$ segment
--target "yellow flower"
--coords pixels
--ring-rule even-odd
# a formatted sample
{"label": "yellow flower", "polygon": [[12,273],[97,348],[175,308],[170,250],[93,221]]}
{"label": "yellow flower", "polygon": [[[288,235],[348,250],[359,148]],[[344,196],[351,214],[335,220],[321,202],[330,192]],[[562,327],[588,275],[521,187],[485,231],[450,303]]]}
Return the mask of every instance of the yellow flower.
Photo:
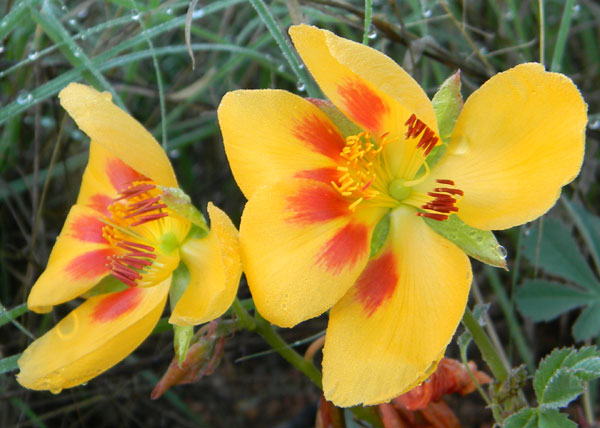
{"label": "yellow flower", "polygon": [[[331,309],[323,356],[323,387],[326,398],[341,406],[381,403],[411,389],[435,369],[462,318],[472,278],[469,258],[454,244],[433,231],[422,217],[443,221],[452,213],[472,227],[487,230],[508,228],[532,220],[546,212],[557,200],[562,187],[577,175],[583,159],[586,106],[574,84],[563,75],[546,72],[540,64],[523,64],[493,77],[468,98],[457,121],[444,156],[431,169],[426,162],[431,149],[441,143],[432,103],[414,80],[392,60],[377,51],[308,25],[292,26],[290,34],[298,52],[327,97],[355,125],[338,128],[316,103],[281,90],[236,91],[225,95],[218,112],[225,148],[234,176],[248,200],[239,229],[243,266],[258,311],[268,320],[286,328]],[[391,230],[378,253],[369,255],[374,226],[389,213]]]}
{"label": "yellow flower", "polygon": [[58,94],[62,105],[91,139],[89,162],[85,171],[77,203],[72,207],[50,256],[47,267],[33,287],[28,299],[28,307],[37,312],[47,312],[54,306],[81,296],[111,274],[122,290],[90,297],[62,320],[52,329],[29,346],[20,358],[18,380],[23,386],[33,389],[46,389],[54,392],[86,382],[111,367],[131,353],[151,332],[162,313],[170,287],[173,272],[182,261],[190,271],[190,282],[173,310],[170,320],[172,324],[195,325],[219,317],[231,304],[235,296],[241,272],[237,231],[225,213],[209,203],[208,210],[213,225],[206,236],[190,233],[193,224],[164,203],[161,188],[177,188],[177,183],[174,172],[165,153],[153,137],[134,119],[112,103],[110,95],[79,84],[71,84]]}

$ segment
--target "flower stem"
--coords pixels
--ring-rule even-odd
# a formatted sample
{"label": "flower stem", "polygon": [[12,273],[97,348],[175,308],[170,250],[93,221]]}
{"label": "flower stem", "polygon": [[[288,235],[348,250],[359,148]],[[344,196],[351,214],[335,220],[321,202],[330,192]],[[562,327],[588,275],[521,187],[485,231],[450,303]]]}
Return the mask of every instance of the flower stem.
{"label": "flower stem", "polygon": [[483,328],[475,318],[472,312],[467,307],[462,320],[463,324],[471,334],[475,343],[479,349],[483,358],[491,370],[497,381],[502,382],[506,380],[509,374],[497,352]]}
{"label": "flower stem", "polygon": [[312,362],[305,359],[287,344],[275,330],[271,324],[267,321],[256,311],[253,319],[237,298],[233,302],[232,308],[239,320],[239,326],[250,331],[255,331],[277,352],[286,360],[309,378],[318,388],[322,389],[321,376],[320,371],[316,368]]}

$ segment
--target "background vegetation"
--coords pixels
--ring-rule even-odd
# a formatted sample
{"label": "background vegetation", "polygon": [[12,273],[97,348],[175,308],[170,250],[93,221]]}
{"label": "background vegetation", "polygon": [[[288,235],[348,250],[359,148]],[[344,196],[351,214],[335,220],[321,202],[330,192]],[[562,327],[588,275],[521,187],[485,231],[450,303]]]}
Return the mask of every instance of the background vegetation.
{"label": "background vegetation", "polygon": [[[545,219],[498,235],[508,252],[509,273],[474,263],[475,279],[471,305],[490,303],[483,315],[486,331],[511,368],[525,363],[531,374],[539,359],[556,347],[597,343],[600,327],[600,233],[597,147],[600,133],[600,6],[595,0],[373,0],[371,25],[364,25],[365,2],[336,0],[238,0],[198,1],[189,26],[195,69],[185,44],[187,1],[84,0],[0,0],[0,374],[0,427],[164,427],[309,426],[289,422],[314,411],[320,392],[276,354],[260,352],[269,348],[257,335],[238,334],[227,341],[224,359],[217,372],[196,384],[176,387],[159,400],[150,402],[150,392],[172,357],[171,331],[163,323],[134,355],[87,385],[55,395],[24,390],[14,380],[16,356],[34,339],[55,324],[75,303],[63,305],[44,317],[28,312],[24,303],[31,286],[45,266],[50,249],[76,196],[88,154],[88,141],[59,106],[56,94],[71,81],[81,81],[112,93],[114,101],[143,123],[167,149],[182,187],[200,208],[210,200],[230,214],[237,225],[244,202],[227,166],[215,112],[223,93],[237,88],[282,88],[307,96],[319,96],[318,90],[281,35],[291,23],[308,22],[334,31],[341,36],[370,44],[401,63],[431,96],[444,79],[460,68],[465,98],[493,74],[523,62],[537,61],[572,78],[588,103],[590,116],[585,163],[578,180],[566,188],[560,202]],[[465,426],[492,426],[492,417],[479,397],[454,400],[453,406]],[[597,384],[591,383],[567,411],[581,425],[598,417]],[[281,333],[302,350],[326,325],[322,317]],[[534,391],[529,384],[524,391],[533,403]],[[448,354],[458,356],[458,347],[451,344]],[[250,296],[242,284],[240,297]],[[474,350],[468,357],[479,358]]]}

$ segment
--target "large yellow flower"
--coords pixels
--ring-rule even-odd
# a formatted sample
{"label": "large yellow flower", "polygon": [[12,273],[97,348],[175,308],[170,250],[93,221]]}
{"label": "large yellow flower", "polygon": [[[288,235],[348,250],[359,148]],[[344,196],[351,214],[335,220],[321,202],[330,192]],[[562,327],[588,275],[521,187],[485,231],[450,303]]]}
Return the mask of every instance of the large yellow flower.
{"label": "large yellow flower", "polygon": [[[546,212],[557,200],[561,187],[576,177],[583,159],[586,106],[572,82],[563,75],[546,72],[540,64],[523,64],[493,77],[469,97],[457,121],[444,157],[431,168],[427,165],[428,153],[440,142],[433,105],[415,81],[392,60],[377,51],[310,26],[300,25],[289,30],[296,48],[328,99],[356,125],[339,128],[315,103],[281,90],[236,91],[225,95],[218,112],[225,148],[235,178],[248,200],[240,226],[242,262],[257,309],[267,319],[280,326],[291,326],[331,309],[324,350],[323,385],[326,398],[341,406],[385,402],[417,385],[436,367],[462,317],[472,277],[469,258],[454,244],[431,230],[423,217],[444,221],[452,212],[470,226],[484,230],[503,229],[530,221]],[[374,255],[369,252],[374,226],[390,213],[390,231],[384,244]]]}
{"label": "large yellow flower", "polygon": [[111,367],[130,353],[149,335],[159,319],[169,293],[173,272],[182,261],[190,271],[190,282],[174,308],[169,322],[181,325],[193,325],[211,320],[221,315],[231,304],[235,296],[241,272],[237,231],[225,213],[209,203],[211,230],[207,233],[195,233],[191,221],[165,205],[163,189],[178,187],[175,175],[165,153],[153,137],[134,119],[112,103],[110,95],[79,84],[71,84],[58,94],[62,105],[91,139],[89,162],[85,171],[77,203],[72,207],[52,252],[46,269],[34,285],[28,299],[28,307],[37,312],[48,312],[51,307],[81,296],[111,274],[124,290],[91,296],[49,331],[30,345],[19,359],[18,382],[31,389],[46,389],[56,392],[85,382]]}

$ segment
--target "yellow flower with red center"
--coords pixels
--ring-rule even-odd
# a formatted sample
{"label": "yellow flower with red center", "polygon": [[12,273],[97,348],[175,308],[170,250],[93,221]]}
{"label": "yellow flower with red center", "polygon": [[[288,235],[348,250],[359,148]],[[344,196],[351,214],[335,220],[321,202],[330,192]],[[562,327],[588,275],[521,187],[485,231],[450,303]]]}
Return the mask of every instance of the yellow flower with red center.
{"label": "yellow flower with red center", "polygon": [[[165,193],[179,192],[174,172],[165,153],[156,141],[136,120],[113,104],[110,95],[79,84],[71,84],[58,94],[62,105],[91,140],[89,161],[84,174],[77,203],[72,207],[50,256],[47,267],[33,287],[28,299],[28,307],[37,312],[48,312],[52,307],[91,292],[92,295],[48,332],[30,345],[19,358],[18,382],[31,389],[46,389],[56,392],[85,382],[111,367],[132,352],[153,330],[163,310],[170,288],[174,270],[183,262],[189,271],[189,284],[175,305],[169,322],[187,327],[217,318],[231,305],[236,293],[241,271],[237,231],[225,213],[209,203],[211,229],[201,231],[185,216],[165,202]],[[93,288],[103,281],[121,290],[106,293]]]}
{"label": "yellow flower with red center", "polygon": [[[504,229],[532,220],[546,212],[557,201],[561,188],[577,175],[583,159],[586,106],[574,84],[563,75],[547,72],[538,64],[524,64],[494,76],[468,98],[457,120],[444,155],[434,165],[429,156],[441,142],[432,103],[416,82],[390,58],[370,48],[308,25],[292,26],[290,34],[298,52],[326,96],[352,123],[340,122],[333,113],[325,114],[320,102],[307,100],[282,90],[235,91],[224,96],[218,112],[225,147],[234,177],[248,200],[240,226],[242,262],[257,309],[267,320],[287,328],[331,309],[323,354],[323,387],[326,398],[341,406],[381,403],[411,389],[435,369],[453,335],[465,309],[472,276],[469,259],[459,247],[434,231],[425,220],[444,222],[454,213],[470,227],[486,230]],[[382,246],[370,246],[375,227],[387,216],[390,230]]]}

